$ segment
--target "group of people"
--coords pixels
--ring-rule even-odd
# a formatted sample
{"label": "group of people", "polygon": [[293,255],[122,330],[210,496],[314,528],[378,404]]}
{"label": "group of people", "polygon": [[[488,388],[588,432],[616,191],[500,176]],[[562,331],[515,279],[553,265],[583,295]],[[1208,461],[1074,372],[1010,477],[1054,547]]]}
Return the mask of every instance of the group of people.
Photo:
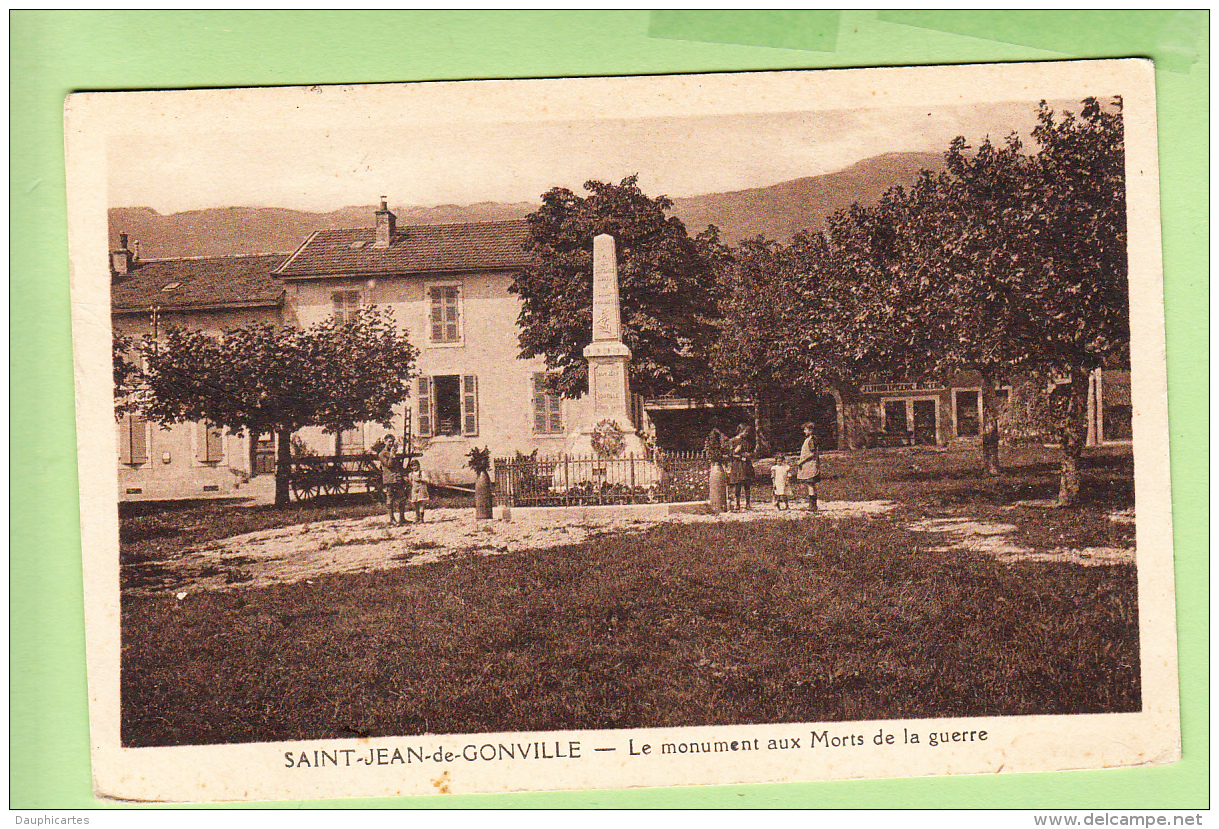
{"label": "group of people", "polygon": [[387,434],[375,447],[377,460],[382,472],[382,480],[386,504],[388,509],[390,525],[407,524],[406,515],[408,502],[414,510],[416,523],[423,523],[426,506],[430,498],[428,485],[422,474],[419,461],[413,458],[404,466],[404,455],[399,453],[396,439],[393,434]]}
{"label": "group of people", "polygon": [[[777,454],[772,469],[772,486],[775,508],[780,509],[790,509],[789,496],[791,479],[804,488],[807,499],[807,511],[818,511],[817,485],[821,480],[819,456],[814,423],[803,423],[804,441],[794,469],[788,464],[786,455]],[[740,511],[743,497],[745,510],[751,509],[751,490],[755,477],[753,462],[754,445],[749,424],[742,423],[734,436],[727,443],[728,464],[726,482],[731,491],[735,509]]]}
{"label": "group of people", "polygon": [[[382,473],[382,479],[390,525],[406,524],[407,503],[413,508],[416,523],[421,523],[430,498],[428,485],[422,474],[418,459],[413,458],[404,466],[404,455],[398,452],[397,440],[393,434],[388,434],[373,447]],[[818,511],[817,485],[821,479],[818,448],[813,423],[802,424],[805,437],[794,471],[783,454],[776,455],[772,471],[772,486],[775,508],[790,509],[789,496],[791,479],[804,487],[809,511]],[[751,491],[755,478],[753,459],[755,447],[750,424],[742,423],[733,437],[727,441],[727,455],[728,465],[726,483],[731,489],[735,509],[751,509]],[[724,435],[714,428],[712,438],[722,439]]]}

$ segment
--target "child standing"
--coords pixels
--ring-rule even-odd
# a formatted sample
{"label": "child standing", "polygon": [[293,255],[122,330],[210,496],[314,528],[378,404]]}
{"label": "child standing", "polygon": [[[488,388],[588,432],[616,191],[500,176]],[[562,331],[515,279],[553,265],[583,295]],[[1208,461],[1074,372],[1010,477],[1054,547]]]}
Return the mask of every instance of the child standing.
{"label": "child standing", "polygon": [[749,424],[741,423],[736,435],[728,442],[729,456],[729,465],[726,482],[732,489],[736,511],[741,510],[742,494],[744,497],[744,509],[751,510],[751,491],[754,478],[754,470],[752,462],[752,455],[754,447]]}
{"label": "child standing", "polygon": [[430,499],[427,483],[422,474],[418,460],[411,460],[408,466],[407,485],[409,489],[410,502],[414,509],[417,523],[422,523],[424,519],[424,514],[427,504]]}
{"label": "child standing", "polygon": [[788,491],[788,482],[791,472],[791,468],[787,461],[786,456],[780,454],[775,457],[775,462],[772,468],[772,484],[775,508],[785,510],[790,509]]}
{"label": "child standing", "polygon": [[807,510],[812,511],[818,511],[818,498],[816,485],[821,479],[819,467],[819,454],[815,434],[815,424],[806,421],[803,425],[803,430],[806,437],[797,463],[797,480],[805,485],[808,499]]}

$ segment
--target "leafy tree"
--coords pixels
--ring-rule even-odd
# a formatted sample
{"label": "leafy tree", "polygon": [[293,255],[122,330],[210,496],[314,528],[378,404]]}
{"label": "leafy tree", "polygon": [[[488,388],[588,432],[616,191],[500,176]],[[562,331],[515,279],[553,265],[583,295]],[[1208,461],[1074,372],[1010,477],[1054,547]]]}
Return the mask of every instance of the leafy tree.
{"label": "leafy tree", "polygon": [[828,281],[831,273],[825,266],[827,247],[821,234],[800,233],[787,245],[760,237],[744,240],[732,251],[731,262],[720,277],[722,320],[710,364],[710,382],[722,394],[747,397],[753,401],[755,432],[760,453],[769,450],[774,415],[780,405],[815,400],[819,390],[851,374],[849,362],[837,344],[840,332],[837,322],[841,293]]}
{"label": "leafy tree", "polygon": [[1034,134],[1039,149],[1021,253],[1028,264],[1026,287],[1040,313],[1033,319],[1033,334],[1043,345],[1038,363],[1042,370],[1069,378],[1060,433],[1063,454],[1058,501],[1062,506],[1077,503],[1080,483],[1079,460],[1085,444],[1089,372],[1128,352],[1130,335],[1126,219],[1124,142],[1120,97],[1104,108],[1096,98],[1085,99],[1078,118],[1068,111],[1060,118],[1042,101]]}
{"label": "leafy tree", "polygon": [[628,176],[618,184],[590,181],[583,185],[589,196],[580,196],[562,187],[543,193],[541,209],[529,216],[531,263],[509,287],[523,302],[519,317],[521,357],[543,356],[553,373],[550,382],[555,392],[572,399],[588,391],[587,365],[582,352],[592,339],[592,238],[602,232],[615,235],[621,303],[623,339],[632,352],[630,367],[632,389],[646,396],[659,396],[689,383],[699,373],[715,331],[712,322],[716,314],[712,261],[713,239],[692,240],[680,220],[665,213],[673,207],[668,197],[650,198],[639,189],[636,176]]}
{"label": "leafy tree", "polygon": [[219,337],[198,331],[167,330],[160,339],[145,337],[138,347],[147,364],[140,404],[145,418],[164,424],[203,420],[240,434],[277,434],[276,504],[288,502],[292,432],[306,426],[320,426],[331,434],[370,420],[388,426],[394,406],[407,399],[416,350],[394,324],[392,316],[373,308],[362,310],[341,324],[335,317],[306,329],[263,324],[226,330]]}
{"label": "leafy tree", "polygon": [[857,355],[876,374],[911,376],[947,376],[972,369],[981,376],[983,467],[988,474],[998,474],[997,390],[1017,368],[1029,363],[1041,345],[1028,337],[1027,324],[1032,311],[1022,285],[1024,274],[1011,255],[1012,234],[1019,232],[1030,161],[1013,135],[1001,148],[985,141],[975,154],[967,155],[963,139],[955,140],[947,155],[948,173],[934,175],[925,172],[910,189],[892,189],[875,208],[853,210],[835,219],[831,231],[858,289],[859,304],[848,333]]}
{"label": "leafy tree", "polygon": [[1060,119],[1042,102],[1033,134],[1039,151],[1027,155],[1014,135],[998,148],[986,140],[973,155],[962,138],[954,141],[946,155],[947,173],[923,176],[910,190],[892,189],[875,208],[854,207],[834,217],[830,224],[831,266],[855,288],[853,312],[842,317],[843,335],[860,364],[878,372],[933,375],[973,369],[982,374],[984,464],[988,472],[997,472],[998,427],[995,389],[1016,370],[1068,377],[1058,430],[1063,450],[1059,503],[1074,504],[1079,490],[1078,462],[1085,440],[1088,373],[1129,347],[1124,186],[1124,156],[1119,99],[1108,109],[1087,98],[1078,118],[1068,112]]}
{"label": "leafy tree", "polygon": [[118,420],[133,410],[133,396],[137,390],[141,379],[141,373],[137,364],[132,358],[135,344],[131,337],[114,333],[112,339],[113,376],[115,401],[115,416]]}

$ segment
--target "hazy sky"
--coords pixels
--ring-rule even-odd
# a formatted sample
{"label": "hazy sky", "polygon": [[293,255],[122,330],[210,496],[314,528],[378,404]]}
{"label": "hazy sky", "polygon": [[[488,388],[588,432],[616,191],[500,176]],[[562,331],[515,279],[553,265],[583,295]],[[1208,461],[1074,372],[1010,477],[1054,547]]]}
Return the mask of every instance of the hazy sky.
{"label": "hazy sky", "polygon": [[149,206],[164,214],[220,206],[262,206],[327,211],[348,205],[367,205],[386,194],[392,206],[532,201],[555,185],[579,192],[586,179],[617,180],[637,172],[645,193],[678,197],[766,186],[796,178],[834,172],[870,156],[899,151],[943,152],[953,137],[963,134],[974,146],[987,135],[997,142],[1014,130],[1026,136],[1035,121],[1036,100],[1011,103],[632,119],[536,120],[412,124],[409,118],[382,125],[369,118],[330,118],[326,128],[169,133],[125,135],[110,142],[108,172],[110,206]]}

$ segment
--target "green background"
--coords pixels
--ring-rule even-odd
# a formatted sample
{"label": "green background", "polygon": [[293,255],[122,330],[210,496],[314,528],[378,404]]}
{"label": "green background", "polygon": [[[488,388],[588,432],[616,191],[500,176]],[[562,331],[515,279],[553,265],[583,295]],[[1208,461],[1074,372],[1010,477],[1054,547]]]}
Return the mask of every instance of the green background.
{"label": "green background", "polygon": [[10,12],[11,156],[10,178],[11,298],[10,808],[146,808],[97,803],[91,798],[66,235],[62,114],[63,97],[71,91],[674,73],[1141,56],[1155,58],[1157,70],[1173,494],[1184,760],[1172,766],[1106,771],[749,786],[335,801],[308,805],[439,807],[643,807],[1206,808],[1208,767],[1208,302],[1207,237],[1209,19],[1207,12],[925,12],[905,11],[647,12]]}

